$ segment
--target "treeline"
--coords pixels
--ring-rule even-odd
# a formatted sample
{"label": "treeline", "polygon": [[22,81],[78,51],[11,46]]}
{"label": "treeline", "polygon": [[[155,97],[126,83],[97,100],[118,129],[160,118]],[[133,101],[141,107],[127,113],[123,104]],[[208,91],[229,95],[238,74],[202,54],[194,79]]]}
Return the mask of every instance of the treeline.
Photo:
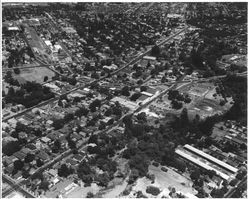
{"label": "treeline", "polygon": [[[117,136],[107,136],[109,135],[102,133],[104,134],[95,135],[91,135],[88,142],[90,144],[87,149],[90,155],[91,154],[95,154],[95,156],[90,157],[86,158],[89,160],[83,160],[77,169],[77,174],[80,179],[85,183],[85,186],[90,186],[90,184],[94,181],[96,181],[99,186],[102,186],[107,187],[109,182],[114,178],[114,175],[117,170],[117,163],[111,159],[114,157],[116,149],[117,150],[121,150],[124,146],[125,145],[123,141],[123,135]],[[104,172],[102,174],[98,174],[94,168],[95,167],[96,167],[102,170]]]}
{"label": "treeline", "polygon": [[42,101],[44,101],[54,97],[54,93],[51,92],[49,88],[38,83],[34,82],[29,82],[29,81],[24,84],[20,85],[20,89],[16,90],[12,87],[10,87],[6,96],[5,97],[5,102],[8,103],[12,103],[21,104],[28,108],[36,105]]}
{"label": "treeline", "polygon": [[200,140],[202,136],[208,137],[212,133],[212,129],[215,123],[222,119],[218,116],[209,117],[205,120],[201,120],[197,114],[196,118],[192,121],[189,120],[187,110],[184,108],[179,118],[174,116],[168,118],[163,122],[156,120],[154,124],[158,124],[158,127],[148,124],[145,113],[140,113],[133,121],[131,116],[125,117],[123,121],[125,124],[125,134],[129,141],[127,145],[127,149],[123,152],[123,157],[129,160],[129,165],[132,171],[130,179],[132,184],[138,177],[144,177],[148,172],[148,166],[152,160],[161,164],[177,168],[180,172],[184,172],[187,166],[184,162],[179,160],[175,154],[175,149],[178,145],[191,144],[195,144],[199,143],[200,147],[207,145],[212,144],[211,140],[207,137],[202,143]]}
{"label": "treeline", "polygon": [[226,96],[232,96],[234,101],[234,104],[229,111],[225,114],[225,118],[231,120],[235,120],[239,122],[246,127],[247,123],[247,78],[234,75],[229,75],[224,79],[222,80],[222,84],[224,88],[224,92]]}

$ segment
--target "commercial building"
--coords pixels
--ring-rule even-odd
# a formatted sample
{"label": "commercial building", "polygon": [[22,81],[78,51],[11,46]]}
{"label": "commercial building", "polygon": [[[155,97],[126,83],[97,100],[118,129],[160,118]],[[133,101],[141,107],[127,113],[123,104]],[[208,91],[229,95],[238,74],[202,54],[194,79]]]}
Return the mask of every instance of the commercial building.
{"label": "commercial building", "polygon": [[218,159],[208,154],[204,153],[204,152],[193,147],[187,144],[182,148],[175,149],[177,150],[174,152],[184,159],[194,164],[207,170],[211,170],[215,171],[217,175],[221,177],[223,179],[228,181],[229,179],[233,177],[238,170],[238,169],[230,165],[225,163]]}
{"label": "commercial building", "polygon": [[201,156],[206,159],[222,167],[227,170],[232,171],[230,172],[235,173],[239,170],[237,168],[233,167],[218,159],[208,154],[203,152],[204,151],[199,150],[194,147],[191,146],[187,144],[183,146],[185,147],[184,148],[200,156]]}

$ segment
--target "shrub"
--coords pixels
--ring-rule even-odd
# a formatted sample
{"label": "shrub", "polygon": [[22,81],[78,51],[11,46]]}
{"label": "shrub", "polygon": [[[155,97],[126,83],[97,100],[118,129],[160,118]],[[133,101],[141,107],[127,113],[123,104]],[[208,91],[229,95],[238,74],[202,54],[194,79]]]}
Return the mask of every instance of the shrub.
{"label": "shrub", "polygon": [[156,196],[161,192],[159,188],[157,187],[152,186],[148,186],[146,189],[146,192],[151,194],[155,196]]}
{"label": "shrub", "polygon": [[160,166],[159,165],[159,163],[157,162],[153,162],[152,165],[156,167]]}
{"label": "shrub", "polygon": [[167,168],[163,167],[161,167],[161,170],[165,172],[169,171],[168,170]]}

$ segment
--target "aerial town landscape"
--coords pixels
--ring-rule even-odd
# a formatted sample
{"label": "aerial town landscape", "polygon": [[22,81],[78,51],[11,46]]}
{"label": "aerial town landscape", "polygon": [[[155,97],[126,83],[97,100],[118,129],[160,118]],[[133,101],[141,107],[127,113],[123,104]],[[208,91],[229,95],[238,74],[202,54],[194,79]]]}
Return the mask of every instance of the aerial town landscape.
{"label": "aerial town landscape", "polygon": [[2,3],[2,198],[247,198],[247,2],[198,2],[194,3],[180,2],[131,2],[121,3],[107,2],[29,3]]}

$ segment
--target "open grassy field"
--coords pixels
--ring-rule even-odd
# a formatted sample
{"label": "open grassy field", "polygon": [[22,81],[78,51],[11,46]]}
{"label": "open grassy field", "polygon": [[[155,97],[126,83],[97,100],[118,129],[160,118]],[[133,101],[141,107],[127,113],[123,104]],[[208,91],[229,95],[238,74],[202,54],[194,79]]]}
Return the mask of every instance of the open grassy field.
{"label": "open grassy field", "polygon": [[[192,194],[196,194],[197,192],[192,187],[192,182],[188,179],[180,174],[169,168],[167,172],[162,171],[160,166],[156,167],[150,164],[149,169],[149,173],[154,174],[155,176],[155,182],[152,184],[150,180],[145,177],[138,179],[136,185],[132,188],[132,192],[130,194],[131,197],[135,192],[139,191],[143,191],[141,192],[148,197],[153,198],[151,197],[156,198],[155,197],[159,198],[163,196],[168,196],[169,192],[170,192],[168,188],[169,187],[175,187],[176,191],[180,191],[185,194],[189,193]],[[147,186],[153,186],[158,187],[161,191],[161,192],[158,196],[154,196],[150,194],[146,193],[146,190]]]}
{"label": "open grassy field", "polygon": [[[211,83],[197,83],[193,84],[188,84],[178,89],[179,92],[185,94],[183,95],[188,94],[191,99],[191,103],[183,103],[183,108],[187,108],[190,120],[194,119],[197,113],[201,118],[205,118],[216,114],[221,114],[228,110],[229,110],[232,105],[232,98],[227,98],[227,104],[226,102],[223,106],[219,104],[221,103],[220,102],[225,99],[220,95],[216,94],[215,84]],[[155,101],[156,102],[151,103],[151,107],[158,115],[160,112],[164,113],[166,112],[178,115],[181,113],[182,109],[177,110],[172,108],[171,102],[172,101],[168,100],[168,96],[167,94],[162,97],[162,98]]]}
{"label": "open grassy field", "polygon": [[16,75],[17,74],[13,74],[13,78],[17,79],[20,84],[22,84],[26,82],[27,81],[34,81],[38,83],[43,83],[44,81],[44,77],[47,76],[48,76],[48,81],[52,79],[53,76],[55,76],[55,73],[49,69],[45,67],[35,67],[37,68],[32,68],[22,69],[20,70],[20,74]]}
{"label": "open grassy field", "polygon": [[[216,93],[215,86],[213,83],[197,83],[199,84],[194,84],[183,87],[179,90],[179,91],[183,93],[187,93],[191,98],[192,100],[190,104],[185,104],[184,107],[188,108],[188,112],[190,119],[194,118],[196,114],[199,114],[201,118],[203,118],[217,114],[221,114],[227,110],[233,105],[229,103],[231,103],[232,99],[231,98],[227,98],[227,102],[228,101],[225,105],[221,106],[219,101],[224,100],[222,96],[216,94]],[[215,94],[217,95],[215,97],[214,94]]]}
{"label": "open grassy field", "polygon": [[203,97],[208,92],[215,87],[212,83],[196,83],[198,84],[194,84],[182,87],[183,88],[179,89],[179,92],[186,93],[190,95],[201,97]]}
{"label": "open grassy field", "polygon": [[79,187],[81,186],[76,187],[76,188],[66,195],[66,198],[85,198],[87,197],[87,193],[89,192],[93,192],[91,193],[96,194],[100,189],[100,187],[94,183],[92,183],[91,186],[87,187]]}
{"label": "open grassy field", "polygon": [[35,47],[41,51],[45,50],[45,49],[49,47],[43,42],[43,41],[37,34],[35,30],[33,28],[29,27],[27,27],[27,29],[31,36],[31,40],[29,40],[29,43],[31,47]]}

